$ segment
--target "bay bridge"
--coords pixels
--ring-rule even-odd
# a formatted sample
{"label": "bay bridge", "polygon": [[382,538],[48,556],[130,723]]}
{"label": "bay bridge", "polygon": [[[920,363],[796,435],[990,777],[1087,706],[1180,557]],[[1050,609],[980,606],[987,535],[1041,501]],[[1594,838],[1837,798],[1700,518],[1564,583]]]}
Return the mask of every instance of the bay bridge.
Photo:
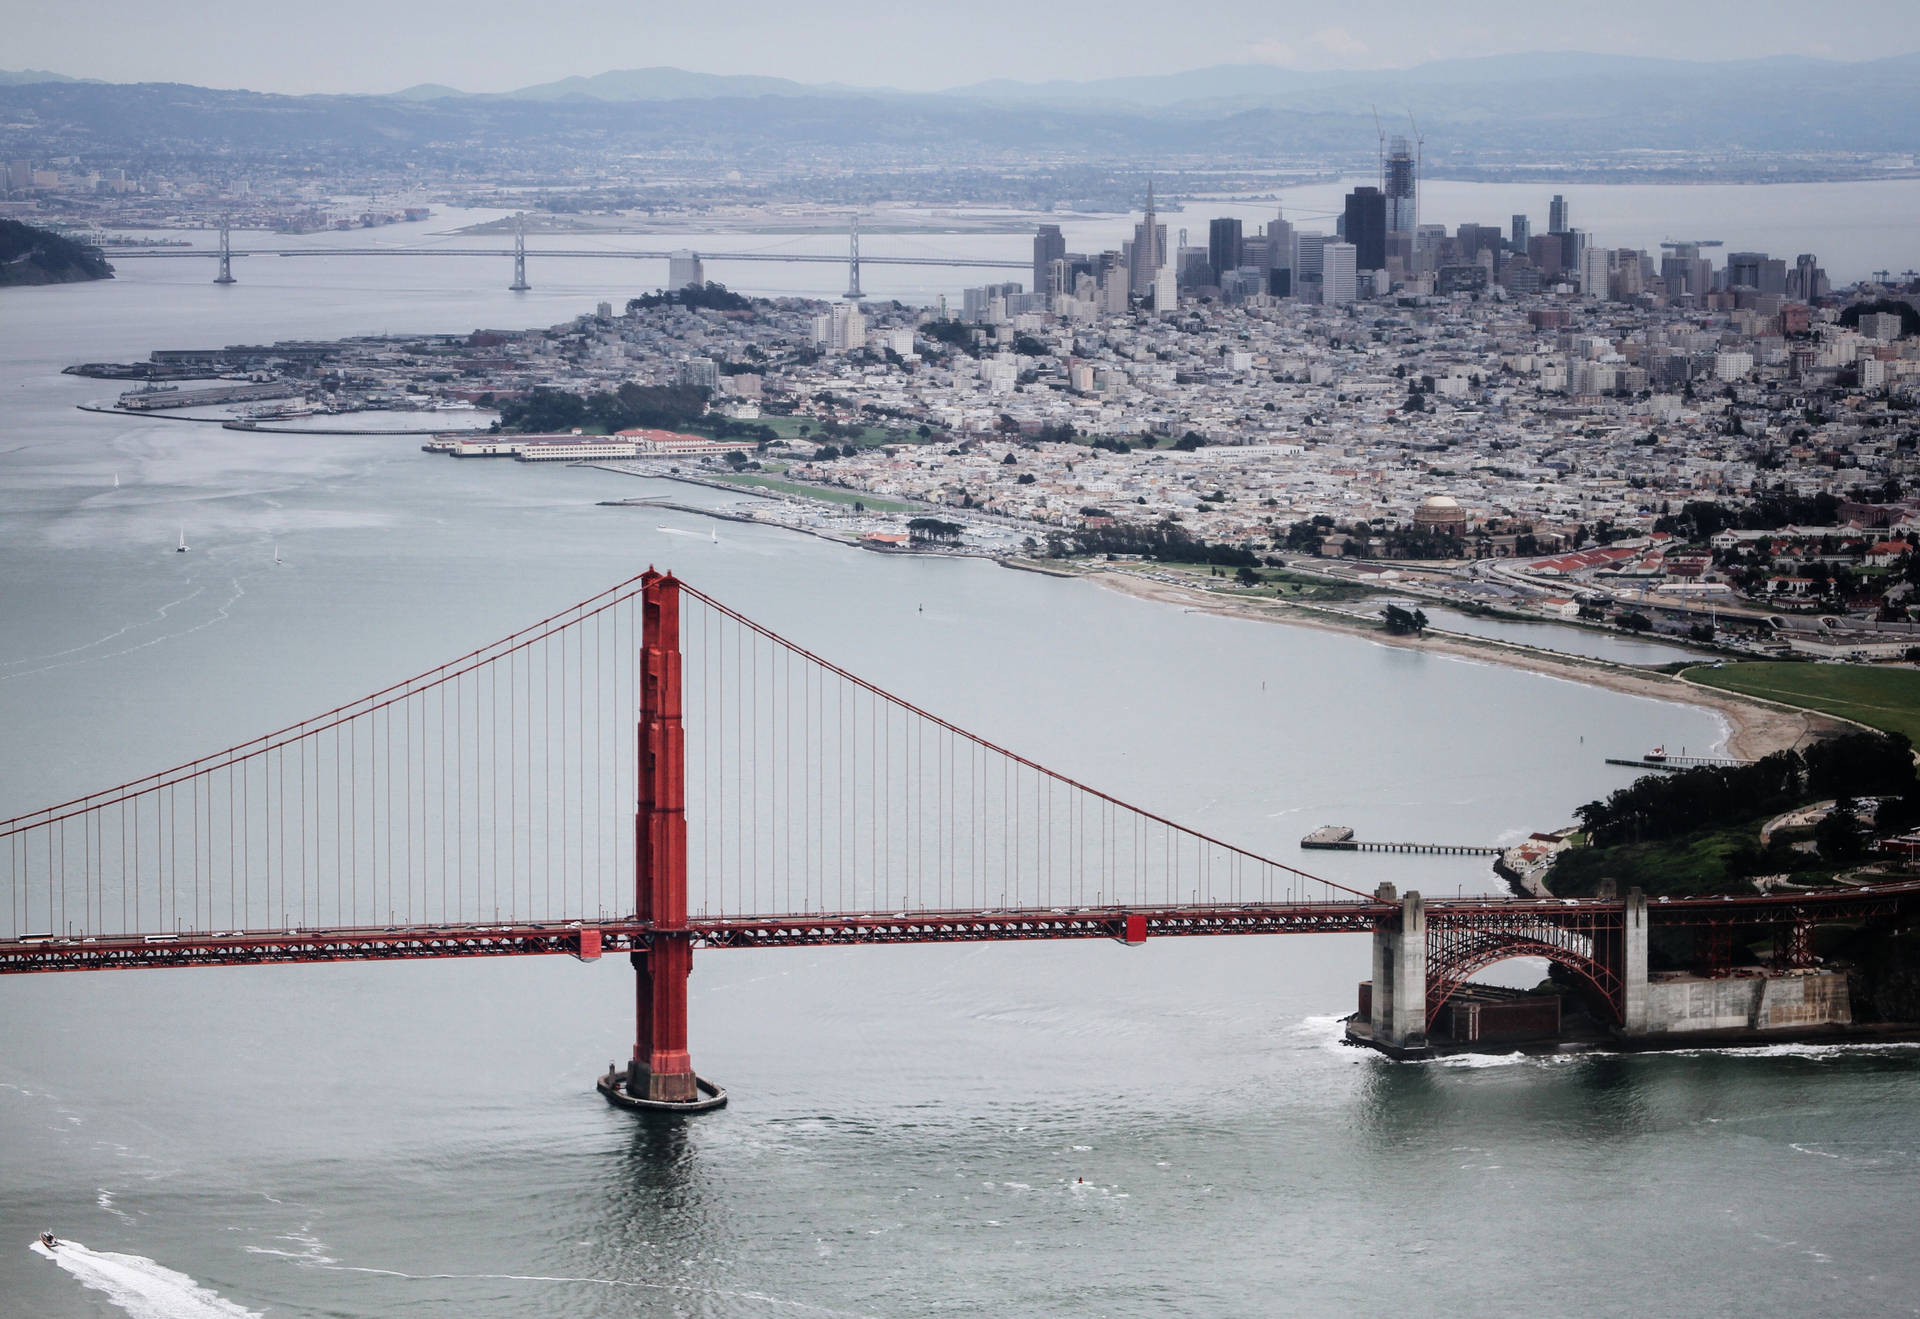
{"label": "bay bridge", "polygon": [[857,224],[850,230],[848,254],[778,251],[681,251],[615,248],[527,248],[523,229],[515,229],[512,248],[395,246],[232,248],[229,227],[221,225],[217,249],[138,248],[111,252],[112,259],[209,260],[217,262],[216,284],[236,284],[231,265],[237,259],[268,256],[293,259],[355,257],[414,258],[482,258],[512,262],[511,291],[529,291],[528,259],[666,261],[688,254],[701,263],[756,262],[837,264],[848,267],[848,298],[861,298],[860,271],[862,265],[1032,271],[1032,260],[930,255],[861,256]]}
{"label": "bay bridge", "polygon": [[1372,936],[1371,1036],[1392,1049],[1418,1049],[1474,973],[1511,957],[1546,958],[1570,971],[1596,1016],[1628,1036],[1646,1029],[1649,931],[1688,930],[1723,963],[1733,941],[1770,937],[1780,966],[1810,967],[1819,923],[1906,920],[1920,903],[1920,881],[1801,893],[1662,899],[1439,899],[1349,888],[1199,831],[1054,771],[886,691],[674,577],[649,570],[509,636],[352,702],[208,756],[0,822],[0,974],[502,956],[627,954],[636,978],[631,1061],[598,1078],[598,1090],[619,1107],[690,1112],[721,1106],[725,1090],[695,1071],[687,1024],[692,956],[731,949],[1093,939],[1131,946],[1165,937],[1346,933]]}

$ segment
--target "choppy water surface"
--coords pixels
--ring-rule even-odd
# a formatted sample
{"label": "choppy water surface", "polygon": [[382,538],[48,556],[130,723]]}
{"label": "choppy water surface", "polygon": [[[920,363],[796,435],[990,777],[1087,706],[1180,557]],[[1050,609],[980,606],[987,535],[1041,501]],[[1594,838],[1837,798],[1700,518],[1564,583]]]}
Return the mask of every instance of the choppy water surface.
{"label": "choppy water surface", "polygon": [[[1915,1052],[1899,1049],[1390,1065],[1337,1044],[1368,949],[1351,937],[716,953],[699,956],[693,991],[695,1060],[734,1094],[729,1110],[685,1125],[639,1125],[594,1098],[590,1078],[629,1047],[630,973],[618,960],[467,962],[51,976],[0,982],[0,1311],[49,1316],[339,1315],[1581,1313],[1913,1313],[1911,1213],[1919,1185]],[[695,516],[597,505],[650,487],[612,474],[431,458],[406,439],[266,436],[78,413],[71,404],[112,391],[57,367],[171,344],[555,321],[622,287],[511,295],[451,279],[393,289],[389,269],[301,267],[222,290],[156,261],[111,284],[0,294],[0,813],[6,816],[240,740],[429,666],[656,562],[864,676],[1051,765],[1284,860],[1316,824],[1458,842],[1519,837],[1626,779],[1601,761],[1617,745],[1714,745],[1723,730],[1705,713],[1339,635],[1205,617],[984,564],[870,556],[766,529],[725,525],[716,544]],[[1331,854],[1311,867],[1359,887],[1386,879],[1433,893],[1488,887],[1484,861]],[[32,1246],[43,1228],[82,1244],[51,1260]]]}

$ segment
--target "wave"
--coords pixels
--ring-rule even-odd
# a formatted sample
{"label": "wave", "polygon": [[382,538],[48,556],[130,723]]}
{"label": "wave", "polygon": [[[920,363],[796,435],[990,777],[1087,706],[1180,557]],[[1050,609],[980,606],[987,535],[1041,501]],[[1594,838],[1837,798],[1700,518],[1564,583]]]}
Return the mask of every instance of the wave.
{"label": "wave", "polygon": [[36,1240],[30,1249],[58,1264],[87,1288],[98,1292],[135,1319],[262,1319],[261,1313],[227,1300],[195,1282],[191,1277],[141,1256],[91,1250],[76,1242],[62,1240],[55,1250]]}

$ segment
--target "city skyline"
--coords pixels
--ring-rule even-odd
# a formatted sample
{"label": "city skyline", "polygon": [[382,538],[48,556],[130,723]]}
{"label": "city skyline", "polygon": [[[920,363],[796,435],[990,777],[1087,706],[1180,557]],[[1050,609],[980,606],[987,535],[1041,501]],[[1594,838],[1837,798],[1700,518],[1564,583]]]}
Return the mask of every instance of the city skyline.
{"label": "city skyline", "polygon": [[[825,15],[750,0],[730,11],[724,27],[703,11],[635,9],[601,0],[540,12],[492,0],[427,0],[404,11],[352,0],[325,9],[216,0],[196,5],[197,23],[124,0],[108,0],[84,13],[47,8],[17,16],[9,32],[8,66],[118,82],[159,81],[288,93],[384,94],[425,83],[496,93],[559,79],[622,69],[669,67],[910,92],[951,91],[995,78],[1032,82],[1093,81],[1237,64],[1316,72],[1401,70],[1436,61],[1562,52],[1664,57],[1686,50],[1720,61],[1792,56],[1861,61],[1920,49],[1920,12],[1898,0],[1863,0],[1842,27],[1801,6],[1766,0],[1743,7],[1740,24],[1728,24],[1724,6],[1625,0],[1604,27],[1583,29],[1578,45],[1542,43],[1488,0],[1469,0],[1440,18],[1405,0],[1376,5],[1363,20],[1328,21],[1321,11],[1227,0],[1210,24],[1187,31],[1169,24],[1148,47],[1122,38],[1154,12],[1138,0],[1097,7],[1075,3],[1038,11],[993,0],[951,14],[925,13],[908,29],[885,7],[859,0]],[[1010,45],[997,35],[1016,26],[1026,38]],[[489,34],[484,42],[448,38],[478,29]],[[1220,31],[1242,34],[1223,45]]]}

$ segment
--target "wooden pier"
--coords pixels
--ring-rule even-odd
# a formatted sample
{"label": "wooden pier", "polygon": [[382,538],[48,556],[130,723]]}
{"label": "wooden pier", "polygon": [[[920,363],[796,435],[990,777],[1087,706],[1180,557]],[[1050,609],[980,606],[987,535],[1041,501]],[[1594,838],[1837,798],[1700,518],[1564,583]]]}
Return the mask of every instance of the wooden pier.
{"label": "wooden pier", "polygon": [[1354,839],[1352,828],[1330,825],[1319,827],[1301,839],[1300,848],[1310,850],[1330,850],[1372,852],[1386,852],[1441,855],[1498,856],[1505,850],[1494,846],[1404,842],[1380,842]]}

